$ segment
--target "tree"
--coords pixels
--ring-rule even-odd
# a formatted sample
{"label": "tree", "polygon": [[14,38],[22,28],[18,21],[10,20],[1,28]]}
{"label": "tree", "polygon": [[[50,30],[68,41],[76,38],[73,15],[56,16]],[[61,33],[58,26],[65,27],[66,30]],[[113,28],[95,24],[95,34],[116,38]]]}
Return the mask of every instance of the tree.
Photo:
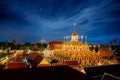
{"label": "tree", "polygon": [[41,44],[40,49],[43,50],[47,47],[47,44]]}
{"label": "tree", "polygon": [[16,46],[12,43],[8,43],[8,47],[12,48],[10,49],[12,50],[16,49]]}
{"label": "tree", "polygon": [[39,50],[39,46],[36,44],[35,43],[32,47],[32,50],[36,51]]}
{"label": "tree", "polygon": [[31,49],[32,45],[31,43],[25,43],[22,45],[22,49],[29,50],[27,49]]}

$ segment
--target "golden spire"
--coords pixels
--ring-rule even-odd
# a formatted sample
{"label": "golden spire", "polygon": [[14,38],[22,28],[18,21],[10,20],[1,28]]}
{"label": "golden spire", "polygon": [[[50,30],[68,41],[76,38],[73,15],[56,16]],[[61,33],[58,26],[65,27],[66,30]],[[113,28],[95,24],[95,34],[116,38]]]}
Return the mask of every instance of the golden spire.
{"label": "golden spire", "polygon": [[42,37],[43,38],[39,41],[42,43],[46,42],[46,40]]}
{"label": "golden spire", "polygon": [[76,31],[76,22],[74,22],[74,30],[72,34],[72,36],[78,36],[77,32]]}
{"label": "golden spire", "polygon": [[71,36],[71,41],[79,41],[79,37],[76,31],[76,23],[74,21],[74,30]]}

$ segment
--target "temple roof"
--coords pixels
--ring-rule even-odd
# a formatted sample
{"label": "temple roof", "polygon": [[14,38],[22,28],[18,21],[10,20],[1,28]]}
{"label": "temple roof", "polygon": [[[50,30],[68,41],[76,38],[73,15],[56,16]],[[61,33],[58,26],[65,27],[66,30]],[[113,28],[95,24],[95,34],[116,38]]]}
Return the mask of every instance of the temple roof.
{"label": "temple roof", "polygon": [[50,45],[55,44],[63,44],[63,42],[58,40],[54,40],[47,43]]}
{"label": "temple roof", "polygon": [[103,56],[107,56],[107,57],[111,56],[113,52],[111,51],[113,50],[100,50],[100,51],[99,55]]}
{"label": "temple roof", "polygon": [[77,41],[67,41],[69,42],[64,42],[63,45],[87,45],[89,44],[85,43],[79,41],[75,42]]}

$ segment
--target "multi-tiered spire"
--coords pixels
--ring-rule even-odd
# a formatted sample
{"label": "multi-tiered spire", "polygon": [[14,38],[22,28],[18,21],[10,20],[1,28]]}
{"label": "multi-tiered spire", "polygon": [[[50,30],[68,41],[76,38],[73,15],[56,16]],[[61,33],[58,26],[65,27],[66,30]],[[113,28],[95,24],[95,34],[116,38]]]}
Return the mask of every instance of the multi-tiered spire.
{"label": "multi-tiered spire", "polygon": [[42,36],[42,39],[40,41],[41,43],[45,43],[46,41]]}
{"label": "multi-tiered spire", "polygon": [[76,22],[74,22],[74,30],[71,36],[71,41],[78,41],[78,37],[79,37],[76,31]]}

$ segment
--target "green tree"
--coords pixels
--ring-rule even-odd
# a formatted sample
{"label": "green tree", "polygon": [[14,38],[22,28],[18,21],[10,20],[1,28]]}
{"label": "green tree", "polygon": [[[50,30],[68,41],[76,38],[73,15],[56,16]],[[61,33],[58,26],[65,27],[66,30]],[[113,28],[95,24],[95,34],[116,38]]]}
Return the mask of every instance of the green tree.
{"label": "green tree", "polygon": [[31,43],[25,43],[22,45],[22,49],[26,50],[31,49],[32,45]]}

